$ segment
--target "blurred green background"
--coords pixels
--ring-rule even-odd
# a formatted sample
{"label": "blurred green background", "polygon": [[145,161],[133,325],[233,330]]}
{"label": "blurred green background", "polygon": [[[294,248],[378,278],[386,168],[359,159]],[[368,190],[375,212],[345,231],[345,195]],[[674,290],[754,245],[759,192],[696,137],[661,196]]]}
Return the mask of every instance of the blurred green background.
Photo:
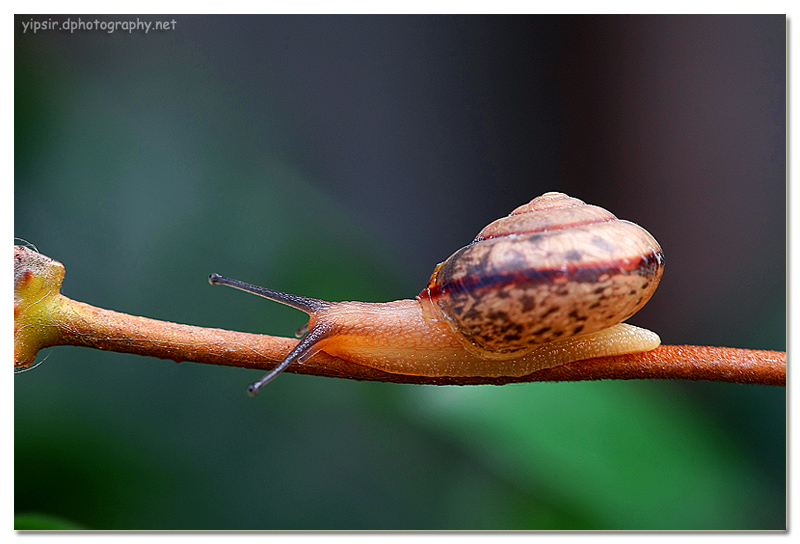
{"label": "blurred green background", "polygon": [[[244,17],[142,16],[142,21],[176,20],[176,29],[162,32],[22,31],[28,16],[15,17],[15,233],[67,267],[63,294],[97,306],[176,322],[290,336],[305,320],[300,312],[206,282],[212,271],[290,292],[337,300],[383,301],[416,296],[436,264],[470,241],[483,226],[547,190],[563,191],[645,226],[664,246],[667,272],[652,301],[631,322],[659,331],[664,342],[786,349],[785,16],[665,17]],[[47,526],[118,529],[776,529],[786,528],[786,393],[785,388],[685,382],[616,382],[464,387],[407,386],[283,374],[254,400],[244,390],[261,372],[62,347],[50,350],[45,364],[15,377],[15,506],[18,528]],[[131,16],[79,16],[84,21],[131,20]]]}

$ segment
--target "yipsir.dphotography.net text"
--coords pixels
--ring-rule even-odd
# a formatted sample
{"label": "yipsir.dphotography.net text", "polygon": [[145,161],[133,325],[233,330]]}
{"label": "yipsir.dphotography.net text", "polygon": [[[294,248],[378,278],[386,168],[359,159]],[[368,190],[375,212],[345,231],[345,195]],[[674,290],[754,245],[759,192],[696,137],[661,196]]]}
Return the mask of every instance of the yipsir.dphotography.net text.
{"label": "yipsir.dphotography.net text", "polygon": [[102,20],[98,18],[88,19],[67,17],[64,21],[50,18],[42,19],[31,18],[21,21],[23,33],[54,32],[67,32],[72,33],[90,31],[98,31],[107,33],[122,32],[132,33],[139,32],[146,34],[150,32],[167,31],[175,30],[178,22],[174,19],[152,20],[143,20],[138,17],[134,20]]}

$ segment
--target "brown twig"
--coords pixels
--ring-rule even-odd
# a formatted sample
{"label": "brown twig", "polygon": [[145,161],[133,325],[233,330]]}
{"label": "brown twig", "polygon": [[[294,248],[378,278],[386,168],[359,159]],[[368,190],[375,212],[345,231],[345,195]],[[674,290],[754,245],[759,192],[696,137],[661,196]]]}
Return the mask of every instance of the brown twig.
{"label": "brown twig", "polygon": [[[40,349],[57,345],[75,345],[182,361],[270,370],[297,344],[294,339],[177,324],[102,309],[69,299],[58,292],[64,275],[64,265],[18,245],[15,249],[15,369],[29,366]],[[393,374],[363,366],[320,352],[304,362],[291,365],[287,372],[362,380],[441,385],[503,384],[516,382],[618,379],[671,379],[702,380],[785,386],[786,360],[784,352],[701,346],[662,346],[649,352],[586,360],[544,370],[523,377],[430,377]]]}

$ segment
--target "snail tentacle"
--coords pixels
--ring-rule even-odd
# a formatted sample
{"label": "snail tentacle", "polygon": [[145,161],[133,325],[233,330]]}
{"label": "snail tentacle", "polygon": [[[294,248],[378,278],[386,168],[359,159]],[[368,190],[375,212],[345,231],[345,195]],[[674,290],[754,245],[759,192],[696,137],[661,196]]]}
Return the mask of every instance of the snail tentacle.
{"label": "snail tentacle", "polygon": [[[309,325],[305,324],[295,333],[299,337],[305,335],[286,357],[273,369],[259,380],[248,386],[248,394],[255,396],[262,387],[273,379],[295,361],[299,361],[314,354],[319,349],[318,342],[330,335],[332,327],[323,324],[309,330]],[[277,302],[282,303],[311,315],[328,305],[329,303],[319,299],[286,293],[255,285],[222,276],[216,273],[209,275],[209,282],[213,285],[225,285],[258,295]]]}
{"label": "snail tentacle", "polygon": [[330,334],[331,328],[324,326],[313,328],[277,366],[260,379],[248,386],[248,394],[255,397],[261,388],[276,377],[295,361],[300,361],[314,354],[319,348],[318,342],[326,337]]}
{"label": "snail tentacle", "polygon": [[263,297],[286,305],[305,312],[310,315],[325,306],[327,302],[319,299],[286,293],[224,277],[218,274],[214,273],[209,276],[209,283],[213,285],[225,285],[258,295]]}

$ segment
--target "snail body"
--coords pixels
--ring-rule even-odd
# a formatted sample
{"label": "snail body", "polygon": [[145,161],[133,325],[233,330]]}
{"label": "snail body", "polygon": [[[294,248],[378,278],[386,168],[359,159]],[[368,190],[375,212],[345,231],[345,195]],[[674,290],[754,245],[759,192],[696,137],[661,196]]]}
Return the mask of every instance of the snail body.
{"label": "snail body", "polygon": [[545,193],[484,228],[473,241],[436,267],[428,284],[415,299],[384,303],[330,302],[280,292],[213,275],[209,279],[212,284],[226,284],[294,307],[310,314],[306,335],[278,366],[248,389],[252,394],[294,361],[301,360],[320,350],[349,361],[393,373],[426,376],[523,376],[539,370],[589,358],[652,350],[661,343],[656,333],[622,323],[648,302],[660,280],[664,262],[661,247],[647,231],[604,210],[559,193]]}

